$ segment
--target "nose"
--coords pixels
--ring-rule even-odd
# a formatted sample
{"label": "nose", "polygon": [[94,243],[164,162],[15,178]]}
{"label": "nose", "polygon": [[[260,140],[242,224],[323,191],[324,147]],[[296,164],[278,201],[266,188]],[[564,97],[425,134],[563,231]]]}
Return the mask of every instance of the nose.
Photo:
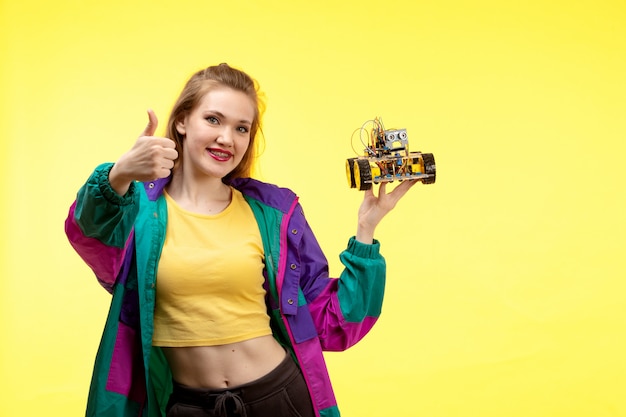
{"label": "nose", "polygon": [[234,134],[230,128],[225,126],[223,129],[221,129],[216,140],[218,144],[224,145],[222,146],[232,147],[234,143]]}

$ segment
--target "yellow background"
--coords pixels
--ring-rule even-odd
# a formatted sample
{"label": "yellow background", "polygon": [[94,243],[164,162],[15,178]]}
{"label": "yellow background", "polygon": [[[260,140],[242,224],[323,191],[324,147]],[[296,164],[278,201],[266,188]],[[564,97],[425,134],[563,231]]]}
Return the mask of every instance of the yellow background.
{"label": "yellow background", "polygon": [[96,164],[114,160],[130,146],[146,124],[145,109],[153,107],[163,123],[174,98],[192,71],[223,61],[246,70],[259,80],[269,102],[265,122],[266,145],[258,176],[296,190],[336,275],[339,271],[338,254],[354,230],[361,193],[347,188],[343,161],[352,155],[350,136],[364,121],[380,115],[387,127],[407,128],[412,149],[435,153],[439,175],[435,185],[417,185],[377,230],[389,266],[384,314],[370,335],[350,351],[326,355],[340,406],[346,417],[387,416],[422,416],[431,417],[626,416],[626,234],[624,177],[626,150],[626,6],[623,1],[373,1],[83,1],[3,0],[0,4],[1,64],[0,83],[2,244],[0,294],[1,340],[0,416],[82,416],[93,362],[110,298],[67,243],[63,231],[64,218],[76,192]]}

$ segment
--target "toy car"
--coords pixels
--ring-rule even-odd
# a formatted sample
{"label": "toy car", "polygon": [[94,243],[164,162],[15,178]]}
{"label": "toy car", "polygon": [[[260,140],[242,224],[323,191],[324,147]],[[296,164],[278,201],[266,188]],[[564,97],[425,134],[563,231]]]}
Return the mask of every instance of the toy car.
{"label": "toy car", "polygon": [[[364,123],[362,127],[354,132],[359,132],[361,143],[365,146],[364,155],[347,159],[346,164],[346,173],[350,188],[357,188],[361,190],[368,190],[372,188],[372,184],[408,180],[418,180],[425,184],[433,184],[436,179],[436,167],[433,153],[409,152],[407,129],[397,129],[385,130],[381,120],[377,118]],[[363,135],[369,133],[368,143],[364,142]],[[372,130],[367,129],[368,124],[373,124]]]}

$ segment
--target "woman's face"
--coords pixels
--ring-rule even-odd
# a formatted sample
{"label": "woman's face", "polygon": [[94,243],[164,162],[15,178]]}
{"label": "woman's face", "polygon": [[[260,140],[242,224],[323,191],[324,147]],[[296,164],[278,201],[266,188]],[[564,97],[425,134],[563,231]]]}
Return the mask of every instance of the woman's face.
{"label": "woman's face", "polygon": [[238,166],[250,144],[250,131],[255,113],[255,108],[252,101],[245,93],[226,87],[218,87],[207,92],[197,106],[181,121],[176,123],[176,130],[184,136],[183,157],[185,171],[189,170],[194,175],[207,176],[221,179]]}

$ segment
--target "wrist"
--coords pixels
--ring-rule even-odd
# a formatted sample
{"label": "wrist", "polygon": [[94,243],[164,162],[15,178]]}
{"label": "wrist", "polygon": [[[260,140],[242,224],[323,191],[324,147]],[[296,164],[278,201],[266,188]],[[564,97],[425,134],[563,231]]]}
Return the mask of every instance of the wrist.
{"label": "wrist", "polygon": [[109,172],[108,178],[110,186],[115,192],[121,196],[124,196],[127,192],[133,179],[126,179],[120,171],[119,167],[116,162],[111,168]]}
{"label": "wrist", "polygon": [[356,232],[355,239],[361,243],[368,244],[372,244],[374,241],[374,228],[371,228],[363,227],[359,225]]}

